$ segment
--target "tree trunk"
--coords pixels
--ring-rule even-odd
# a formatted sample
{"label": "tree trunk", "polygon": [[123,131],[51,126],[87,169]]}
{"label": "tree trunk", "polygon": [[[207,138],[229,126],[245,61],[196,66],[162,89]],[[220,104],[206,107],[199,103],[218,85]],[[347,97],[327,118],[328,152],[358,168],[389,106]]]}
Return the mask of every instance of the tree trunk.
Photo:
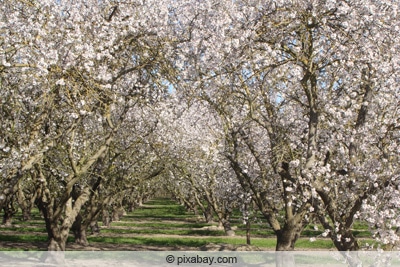
{"label": "tree trunk", "polygon": [[130,201],[127,206],[127,212],[133,212],[137,206],[137,205],[134,201]]}
{"label": "tree trunk", "polygon": [[38,205],[39,208],[42,212],[44,216],[45,224],[49,242],[48,247],[48,251],[65,251],[66,244],[68,236],[69,230],[69,228],[63,227],[62,227],[58,223],[58,221],[53,219],[50,215],[48,211],[43,203],[39,202]]}
{"label": "tree trunk", "polygon": [[100,232],[100,228],[98,225],[97,219],[98,219],[101,210],[98,206],[96,207],[92,207],[89,211],[88,210],[85,218],[85,222],[83,227],[85,228],[85,233],[90,227],[91,234],[97,234]]}
{"label": "tree trunk", "polygon": [[24,189],[21,184],[19,182],[18,187],[17,198],[19,206],[22,211],[23,219],[25,221],[29,221],[31,218],[31,211],[34,205],[36,197],[36,192],[30,192],[30,190],[26,190],[24,193]]}
{"label": "tree trunk", "polygon": [[294,249],[295,243],[297,240],[299,236],[299,234],[295,231],[291,229],[286,229],[282,230],[279,230],[276,235],[277,235],[277,238],[276,251],[293,251]]}
{"label": "tree trunk", "polygon": [[222,226],[223,225],[226,236],[235,236],[235,234],[234,230],[232,230],[229,220],[225,220],[222,222]]}
{"label": "tree trunk", "polygon": [[61,235],[57,237],[58,238],[54,237],[50,238],[48,247],[48,251],[65,251],[67,238],[62,238]]}
{"label": "tree trunk", "polygon": [[251,245],[251,238],[250,233],[251,227],[250,220],[248,219],[246,219],[246,243],[247,245]]}
{"label": "tree trunk", "polygon": [[[344,230],[340,231],[340,238],[337,234],[331,236],[332,240],[335,245],[335,246],[342,255],[350,267],[354,267],[361,266],[362,263],[358,255],[357,251],[359,250],[359,246],[357,240],[353,235],[351,229],[346,229],[348,230]],[[353,253],[348,253],[348,252],[352,252]]]}
{"label": "tree trunk", "polygon": [[119,205],[115,207],[112,213],[112,221],[120,221],[120,220],[123,216],[124,214],[125,216],[126,212],[122,206]]}
{"label": "tree trunk", "polygon": [[11,226],[12,224],[12,219],[13,213],[11,212],[10,211],[7,207],[4,207],[4,212],[3,217],[2,224],[6,226]]}
{"label": "tree trunk", "polygon": [[92,221],[91,223],[90,221],[90,226],[91,232],[92,234],[96,234],[100,233],[100,227],[98,226],[98,222],[96,221]]}
{"label": "tree trunk", "polygon": [[79,230],[74,231],[75,243],[84,246],[89,246],[89,243],[87,239],[87,231],[85,227],[80,227]]}
{"label": "tree trunk", "polygon": [[276,251],[277,251],[276,256],[276,267],[290,267],[295,266],[294,255],[289,252],[294,251],[295,244],[300,235],[300,234],[304,227],[303,225],[293,224],[294,225],[286,223],[283,229],[276,231],[277,240]]}
{"label": "tree trunk", "polygon": [[143,206],[143,196],[140,196],[138,200],[137,201],[138,208],[139,207]]}
{"label": "tree trunk", "polygon": [[11,226],[12,224],[13,215],[17,212],[17,210],[14,206],[13,204],[13,200],[12,198],[6,203],[5,204],[3,208],[4,213],[3,216],[2,224],[6,226]]}
{"label": "tree trunk", "polygon": [[82,223],[83,219],[81,215],[79,214],[78,214],[71,228],[72,231],[74,235],[75,241],[75,243],[84,246],[88,246],[89,244],[88,240],[87,239],[86,228],[88,227]]}
{"label": "tree trunk", "polygon": [[208,204],[204,211],[204,216],[207,223],[212,223],[213,221],[213,210],[210,204]]}
{"label": "tree trunk", "polygon": [[109,211],[105,208],[103,208],[102,219],[103,226],[108,227],[110,227],[111,221],[111,217]]}
{"label": "tree trunk", "polygon": [[[229,219],[229,214],[224,214],[222,219],[220,220],[224,229],[226,236],[235,236],[235,232],[232,230],[231,225]],[[222,215],[218,215],[221,216],[222,218]]]}
{"label": "tree trunk", "polygon": [[26,221],[27,221],[31,220],[31,209],[24,209],[22,210],[23,214],[23,220]]}
{"label": "tree trunk", "polygon": [[69,232],[73,225],[83,205],[85,204],[89,197],[90,188],[85,188],[81,193],[76,199],[74,203],[71,196],[63,203],[58,203],[56,204],[54,200],[48,201],[50,191],[46,188],[45,192],[46,192],[43,196],[38,198],[36,203],[38,207],[42,212],[44,217],[49,242],[48,249],[50,251],[65,251],[67,239],[68,239]]}
{"label": "tree trunk", "polygon": [[195,216],[199,216],[199,213],[198,208],[196,205],[193,210],[193,212]]}
{"label": "tree trunk", "polygon": [[[318,206],[320,205],[315,205],[315,209],[318,217],[321,223],[325,229],[329,230],[331,239],[338,251],[348,252],[351,251],[359,251],[359,246],[357,240],[354,236],[351,228],[353,221],[353,217],[355,213],[361,209],[362,200],[365,198],[362,196],[355,201],[351,209],[346,215],[347,217],[338,215],[337,209],[334,201],[324,190],[320,189],[321,190],[316,190],[321,197],[324,205],[325,206],[323,210]],[[358,257],[352,259],[345,257],[349,262],[350,266],[356,266],[361,263]],[[331,222],[325,218],[325,212],[327,212],[330,218],[331,218]],[[338,225],[336,230],[334,225]],[[351,254],[356,256],[356,253]]]}
{"label": "tree trunk", "polygon": [[43,256],[42,261],[48,264],[50,264],[50,266],[65,266],[65,253],[64,255],[65,249],[66,239],[64,240],[56,238],[52,238],[49,240],[48,251],[48,252],[43,254]]}
{"label": "tree trunk", "polygon": [[332,236],[332,240],[336,247],[339,251],[357,251],[359,250],[359,246],[357,240],[352,233],[351,229],[344,231],[340,231],[340,236],[339,238],[337,234]]}
{"label": "tree trunk", "polygon": [[88,246],[89,244],[88,240],[87,239],[87,234],[89,227],[92,234],[99,233],[100,229],[97,223],[97,219],[100,211],[100,209],[96,207],[89,208],[88,206],[88,209],[84,211],[84,215],[83,217],[80,213],[77,217],[74,223],[72,228],[74,235],[75,239],[75,243],[79,244],[83,246]]}

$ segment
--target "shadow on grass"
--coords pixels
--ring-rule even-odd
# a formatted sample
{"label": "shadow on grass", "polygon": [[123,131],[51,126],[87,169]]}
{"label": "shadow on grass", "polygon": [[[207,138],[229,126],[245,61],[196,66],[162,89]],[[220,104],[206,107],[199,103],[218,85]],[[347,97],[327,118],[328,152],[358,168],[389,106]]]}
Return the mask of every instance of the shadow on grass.
{"label": "shadow on grass", "polygon": [[[22,235],[1,235],[0,233],[0,241],[5,242],[24,242],[28,243],[41,242],[46,242],[49,240],[48,239],[47,235],[26,235],[28,234]],[[74,242],[74,238],[72,237],[68,237],[67,242]]]}
{"label": "shadow on grass", "polygon": [[88,237],[89,242],[103,243],[124,244],[138,245],[161,246],[169,246],[173,247],[176,246],[180,246],[199,247],[208,243],[208,240],[183,238],[147,238],[143,237],[127,238],[115,237],[117,238],[111,237]]}
{"label": "shadow on grass", "polygon": [[200,229],[204,227],[208,227],[212,226],[211,224],[207,223],[182,223],[166,222],[162,222],[158,221],[150,222],[146,221],[145,223],[141,223],[126,221],[125,220],[121,222],[112,222],[112,226],[117,226],[127,228],[131,227],[144,228],[151,228],[168,229],[183,228]]}
{"label": "shadow on grass", "polygon": [[221,230],[190,230],[168,229],[162,228],[164,229],[102,229],[101,231],[102,233],[123,234],[157,234],[175,235],[179,235],[186,236],[184,235],[197,236],[225,236],[225,232]]}
{"label": "shadow on grass", "polygon": [[0,241],[9,242],[46,242],[48,239],[47,234],[46,236],[42,235],[28,235],[24,234],[26,235],[0,235]]}
{"label": "shadow on grass", "polygon": [[[127,245],[131,244],[132,246],[137,245],[159,246],[176,247],[190,247],[199,248],[204,245],[211,243],[221,244],[244,245],[246,244],[246,239],[239,237],[235,238],[215,237],[197,239],[195,238],[182,238],[160,237],[153,237],[149,238],[145,237],[125,238],[103,237],[90,237],[88,242],[98,243],[121,244]],[[252,245],[259,247],[268,248],[274,248],[276,245],[276,239],[262,239],[252,239]]]}
{"label": "shadow on grass", "polygon": [[40,233],[46,233],[46,229],[42,228],[44,227],[39,228],[33,227],[2,227],[1,230],[4,231],[9,231],[19,233],[27,233],[31,232]]}

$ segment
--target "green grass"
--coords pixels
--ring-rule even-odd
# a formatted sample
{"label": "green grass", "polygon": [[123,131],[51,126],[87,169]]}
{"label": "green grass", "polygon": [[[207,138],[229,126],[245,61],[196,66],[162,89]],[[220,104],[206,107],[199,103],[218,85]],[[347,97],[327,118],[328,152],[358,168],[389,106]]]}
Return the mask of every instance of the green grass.
{"label": "green grass", "polygon": [[[220,243],[238,245],[245,244],[246,240],[242,237],[231,238],[221,237],[194,238],[189,238],[181,237],[177,238],[171,237],[136,237],[132,238],[114,237],[90,237],[88,242],[96,242],[118,244],[144,245],[161,246],[180,246],[199,247],[205,245],[209,243]],[[257,247],[271,248],[275,247],[276,241],[272,239],[252,239],[252,245],[259,246]]]}
{"label": "green grass", "polygon": [[[18,233],[28,233],[32,232],[39,233],[46,233],[46,229],[42,227],[4,227],[0,229],[2,230],[0,231],[12,231]],[[43,227],[43,224],[42,225]]]}
{"label": "green grass", "polygon": [[0,234],[0,239],[1,241],[12,242],[46,242],[47,240],[47,235],[31,235],[27,234],[19,235],[6,235]]}
{"label": "green grass", "polygon": [[102,229],[102,233],[124,234],[158,234],[179,235],[184,235],[205,236],[224,236],[225,234],[223,230],[186,230],[164,229]]}
{"label": "green grass", "polygon": [[[90,237],[89,242],[120,244],[142,245],[161,246],[170,246],[172,247],[179,246],[200,247],[210,243],[222,244],[243,245],[247,243],[244,237],[235,237],[231,238],[223,237],[192,238],[187,238],[183,237],[178,238],[168,237],[131,237],[127,238],[121,237]],[[297,249],[303,248],[304,249],[334,249],[333,243],[327,239],[322,239],[311,242],[307,239],[299,239],[296,244]],[[274,249],[276,245],[276,238],[251,238],[251,245],[261,248]]]}
{"label": "green grass", "polygon": [[[121,222],[112,222],[112,226],[134,227],[161,228],[167,229],[170,228],[201,228],[210,226],[213,224],[205,223],[183,223],[175,222],[177,223],[170,222],[166,223],[162,222],[154,222],[148,223],[150,222],[142,223],[126,221],[127,217],[123,217],[123,221]],[[99,223],[100,226],[103,223]]]}
{"label": "green grass", "polygon": [[[31,235],[27,234],[21,235],[6,235],[0,234],[0,241],[11,242],[47,242],[48,238],[47,239],[47,235]],[[71,237],[69,237],[67,241],[68,242],[72,242],[75,240]]]}
{"label": "green grass", "polygon": [[178,205],[172,200],[165,199],[163,200],[153,200],[146,203],[146,206],[136,210],[132,213],[127,215],[125,219],[133,219],[144,218],[154,220],[162,219],[179,220],[183,218],[187,218],[192,217],[192,214],[187,212],[183,206]]}
{"label": "green grass", "polygon": [[[146,203],[143,207],[137,209],[122,218],[121,222],[112,222],[111,227],[101,229],[100,235],[88,237],[89,242],[115,244],[118,249],[118,244],[160,246],[168,246],[172,248],[179,246],[200,247],[209,243],[223,243],[237,245],[246,244],[246,230],[237,211],[233,215],[232,226],[237,226],[236,237],[225,237],[224,231],[219,229],[201,229],[204,227],[215,226],[216,222],[212,224],[197,221],[193,213],[186,211],[184,207],[169,199],[156,199]],[[17,214],[14,220],[14,226],[0,228],[0,241],[7,242],[22,242],[31,243],[48,241],[44,223],[37,209],[32,211],[32,221],[22,221],[22,214]],[[335,249],[331,239],[322,238],[323,228],[317,224],[309,224],[302,233],[302,237],[296,242],[296,249]],[[261,220],[251,225],[251,244],[264,249],[274,249],[276,245],[276,239],[272,230],[265,221]],[[357,221],[354,225],[354,236],[364,239],[359,243],[375,243],[372,239],[363,240],[371,237],[368,226]],[[316,237],[316,241],[311,242],[309,237]],[[72,235],[67,242],[73,242]],[[168,237],[159,235],[174,235]]]}

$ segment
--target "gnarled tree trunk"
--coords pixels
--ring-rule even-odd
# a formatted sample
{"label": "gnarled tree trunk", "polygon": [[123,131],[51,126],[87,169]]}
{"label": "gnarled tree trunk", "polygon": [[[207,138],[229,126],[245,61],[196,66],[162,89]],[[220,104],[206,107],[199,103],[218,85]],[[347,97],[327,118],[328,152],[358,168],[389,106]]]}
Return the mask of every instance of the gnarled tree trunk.
{"label": "gnarled tree trunk", "polygon": [[276,267],[290,267],[295,266],[294,255],[290,252],[294,251],[295,243],[300,235],[301,231],[299,231],[297,227],[288,227],[286,226],[281,230],[276,231],[277,240],[276,249]]}
{"label": "gnarled tree trunk", "polygon": [[229,218],[230,217],[229,214],[225,214],[225,215],[221,220],[222,225],[224,229],[226,235],[229,236],[235,236],[235,233],[231,226]]}
{"label": "gnarled tree trunk", "polygon": [[90,188],[86,188],[80,192],[74,203],[72,197],[69,197],[63,205],[59,202],[56,206],[55,200],[50,198],[50,193],[49,189],[44,187],[40,198],[38,196],[36,203],[44,218],[49,241],[48,250],[51,251],[65,251],[67,241],[70,230],[83,205],[88,201]]}
{"label": "gnarled tree trunk", "polygon": [[85,224],[84,226],[83,219],[83,218],[81,214],[78,214],[71,228],[72,231],[74,235],[75,241],[75,243],[84,246],[88,246],[89,244],[88,240],[87,239],[87,233],[86,235],[87,228]]}
{"label": "gnarled tree trunk", "polygon": [[103,209],[102,216],[102,220],[103,226],[108,227],[110,227],[111,223],[111,217],[109,211],[107,209]]}
{"label": "gnarled tree trunk", "polygon": [[13,195],[11,196],[10,196],[8,201],[4,204],[3,209],[4,212],[3,217],[2,224],[6,226],[11,226],[12,224],[12,220],[14,215],[17,211],[18,209],[14,206],[13,199],[14,199]]}

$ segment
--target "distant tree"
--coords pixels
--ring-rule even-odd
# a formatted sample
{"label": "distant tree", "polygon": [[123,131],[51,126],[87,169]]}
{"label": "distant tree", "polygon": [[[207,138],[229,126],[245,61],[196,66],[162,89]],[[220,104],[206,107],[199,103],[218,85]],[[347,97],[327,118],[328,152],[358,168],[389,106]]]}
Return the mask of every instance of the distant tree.
{"label": "distant tree", "polygon": [[240,186],[237,182],[232,171],[229,167],[229,163],[222,154],[223,143],[221,143],[221,131],[218,120],[209,112],[205,106],[198,102],[189,103],[185,102],[177,103],[178,99],[170,97],[170,108],[164,110],[163,114],[162,129],[162,135],[169,154],[168,160],[169,162],[170,181],[168,183],[170,190],[189,208],[197,212],[199,208],[203,214],[206,221],[211,222],[214,214],[224,229],[227,235],[233,235],[234,233],[230,224],[230,217],[233,211],[241,202],[240,196],[241,192]]}

